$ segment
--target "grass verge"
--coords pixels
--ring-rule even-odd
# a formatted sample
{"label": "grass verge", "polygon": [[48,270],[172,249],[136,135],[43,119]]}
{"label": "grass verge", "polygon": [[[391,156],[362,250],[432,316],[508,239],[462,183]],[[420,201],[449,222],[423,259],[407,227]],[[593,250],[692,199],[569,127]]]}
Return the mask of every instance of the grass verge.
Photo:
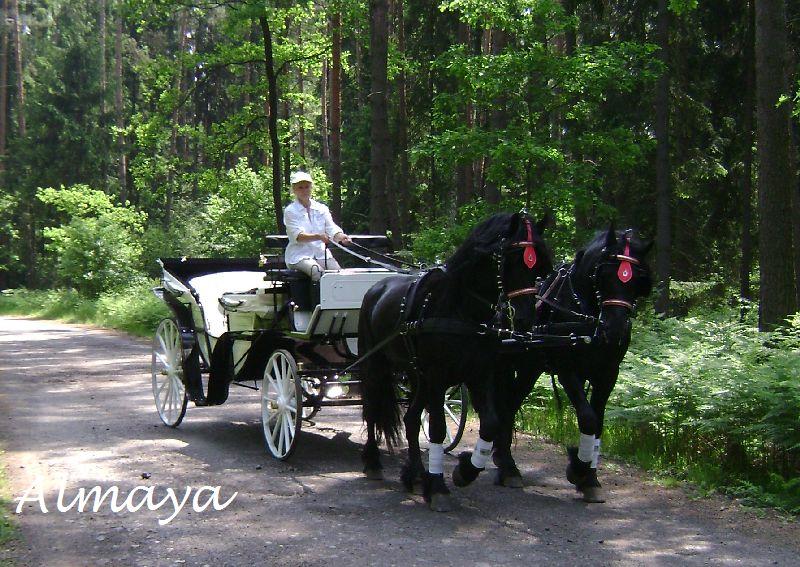
{"label": "grass verge", "polygon": [[87,323],[124,331],[137,336],[150,337],[160,320],[170,315],[168,308],[149,291],[157,282],[145,281],[134,283],[126,287],[100,295],[97,299],[89,299],[72,290],[30,290],[22,289],[6,290],[0,294],[0,314],[33,316],[73,323]]}

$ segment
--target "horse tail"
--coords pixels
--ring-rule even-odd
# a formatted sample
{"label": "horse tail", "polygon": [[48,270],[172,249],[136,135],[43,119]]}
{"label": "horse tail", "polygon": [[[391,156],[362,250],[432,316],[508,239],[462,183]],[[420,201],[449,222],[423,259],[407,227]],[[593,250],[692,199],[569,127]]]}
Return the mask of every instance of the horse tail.
{"label": "horse tail", "polygon": [[359,356],[369,355],[363,363],[360,373],[362,396],[362,417],[368,428],[375,428],[376,438],[378,444],[384,437],[388,446],[395,446],[399,443],[401,418],[397,392],[396,377],[390,366],[389,361],[385,354],[379,351],[369,354],[378,343],[374,336],[369,319],[370,307],[368,293],[362,305],[361,316],[359,322]]}

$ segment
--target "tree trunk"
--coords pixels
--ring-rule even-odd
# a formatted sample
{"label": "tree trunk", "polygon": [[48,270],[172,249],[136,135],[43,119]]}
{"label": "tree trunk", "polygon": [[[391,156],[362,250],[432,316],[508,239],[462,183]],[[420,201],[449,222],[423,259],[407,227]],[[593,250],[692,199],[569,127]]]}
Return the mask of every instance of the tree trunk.
{"label": "tree trunk", "polygon": [[107,75],[106,70],[107,66],[106,43],[106,0],[98,0],[99,14],[98,22],[99,32],[100,54],[100,76],[101,98],[101,124],[105,124],[106,108]]}
{"label": "tree trunk", "polygon": [[[472,198],[474,190],[473,169],[473,164],[470,162],[458,164],[456,172],[456,205],[460,206],[465,204]],[[469,25],[463,22],[459,22],[458,27],[458,42],[463,45],[469,53],[471,43],[470,39],[471,31]],[[463,109],[463,115],[465,124],[468,129],[472,129],[473,125],[473,107],[471,103],[467,103]]]}
{"label": "tree trunk", "polygon": [[750,277],[753,261],[752,212],[752,174],[754,133],[753,132],[753,117],[755,102],[755,79],[754,58],[755,36],[755,15],[754,0],[749,0],[747,14],[747,30],[743,52],[744,78],[744,94],[742,123],[743,139],[742,215],[740,280],[740,297],[745,300],[753,299],[750,284]]}
{"label": "tree trunk", "polygon": [[658,279],[657,294],[655,305],[656,313],[667,315],[669,308],[669,296],[671,253],[671,185],[669,127],[669,94],[670,88],[669,45],[669,15],[668,0],[658,0],[657,34],[659,49],[658,57],[664,66],[664,70],[656,85],[655,108],[656,118],[654,128],[657,146],[656,153],[657,233],[656,237],[657,245],[656,270]]}
{"label": "tree trunk", "polygon": [[[499,132],[507,126],[507,117],[504,106],[506,98],[501,96],[498,100],[494,101],[495,105],[489,112],[489,128],[494,132]],[[491,35],[491,45],[490,50],[492,55],[499,55],[507,45],[507,35],[502,30],[492,30]],[[485,193],[487,203],[493,205],[499,204],[501,199],[500,189],[495,182],[487,179]],[[484,167],[488,169],[491,162],[491,158],[487,157]]]}
{"label": "tree trunk", "polygon": [[789,94],[786,78],[786,26],[785,5],[783,0],[759,0],[756,4],[756,64],[758,151],[760,302],[759,311],[759,329],[769,330],[782,323],[797,308],[791,243],[792,225],[790,217],[786,212],[792,201],[792,193],[795,189],[790,156],[790,103],[778,104],[780,97]]}
{"label": "tree trunk", "polygon": [[370,229],[373,234],[383,234],[387,227],[386,190],[389,155],[388,150],[389,145],[387,96],[388,92],[387,64],[388,56],[388,0],[370,0],[370,20],[371,24],[370,43],[370,60],[371,82],[370,100],[371,112],[371,152],[370,161],[371,183],[370,206]]}
{"label": "tree trunk", "polygon": [[[408,121],[407,98],[407,81],[405,69],[401,67],[396,80],[397,104],[397,127],[395,151],[398,158],[397,167],[397,175],[395,175],[395,186],[397,193],[399,216],[399,226],[401,234],[397,235],[396,242],[401,243],[404,237],[410,229],[411,218],[411,203],[409,187],[410,179],[410,166],[408,156]],[[404,0],[395,0],[395,26],[398,50],[401,56],[405,56],[406,51],[405,36]]]}
{"label": "tree trunk", "polygon": [[[100,97],[100,118],[99,123],[104,141],[108,140],[108,130],[106,100],[107,92],[107,52],[106,48],[107,38],[106,14],[107,8],[106,0],[98,0],[98,20],[100,51],[100,88],[101,92]],[[103,189],[108,190],[108,175],[109,155],[104,153],[100,163]]]}
{"label": "tree trunk", "polygon": [[1,36],[0,41],[0,173],[4,172],[6,167],[5,164],[7,137],[8,83],[8,31],[7,27],[8,15],[7,3],[3,1],[2,12],[2,20],[0,23],[0,32]]}
{"label": "tree trunk", "polygon": [[265,71],[268,83],[268,102],[269,110],[268,125],[272,151],[272,187],[273,201],[276,219],[276,225],[280,232],[285,232],[285,226],[283,222],[283,210],[281,198],[282,192],[281,165],[281,155],[280,142],[277,129],[278,105],[277,78],[274,64],[272,34],[266,16],[260,16],[259,21],[264,41],[265,63]]}
{"label": "tree trunk", "polygon": [[[283,167],[283,181],[286,186],[289,186],[291,174],[291,138],[288,131],[284,138]],[[288,100],[284,99],[281,103],[281,117],[285,124],[289,124],[290,108]],[[289,128],[287,125],[287,131]]]}
{"label": "tree trunk", "polygon": [[118,6],[119,12],[117,16],[115,35],[115,104],[116,126],[120,133],[118,134],[117,145],[119,157],[118,168],[118,180],[120,187],[120,202],[124,205],[128,199],[127,184],[127,158],[125,144],[125,137],[121,132],[124,126],[123,85],[122,60],[122,40],[123,18],[121,6]]}
{"label": "tree trunk", "polygon": [[328,164],[330,159],[329,125],[328,82],[328,75],[329,71],[327,58],[322,62],[322,71],[320,79],[320,93],[321,115],[321,156],[322,162]]}
{"label": "tree trunk", "polygon": [[341,14],[337,12],[332,15],[331,25],[332,29],[331,93],[330,102],[330,153],[331,165],[330,165],[332,189],[331,202],[331,208],[334,218],[340,219],[342,210],[342,172],[341,149],[341,76],[342,72],[341,57],[342,50],[341,21]]}
{"label": "tree trunk", "polygon": [[[297,112],[298,116],[298,137],[299,153],[302,159],[303,163],[305,163],[306,156],[304,118],[304,104],[303,100],[304,88],[304,72],[301,66],[298,66],[297,72],[298,74],[298,86],[300,95]],[[300,45],[302,41],[302,28],[298,26],[297,38]]]}
{"label": "tree trunk", "polygon": [[11,0],[12,13],[12,17],[14,21],[13,33],[15,52],[15,60],[17,87],[17,110],[18,130],[20,138],[24,138],[26,134],[25,109],[25,99],[23,77],[21,30],[18,0]]}
{"label": "tree trunk", "polygon": [[[180,117],[177,105],[173,110],[171,120],[172,126],[170,140],[170,155],[172,162],[169,166],[166,188],[166,198],[164,220],[164,228],[169,230],[172,220],[176,188],[176,170],[178,165],[177,137]],[[181,58],[185,49],[186,35],[186,21],[187,15],[182,12],[177,15],[178,21],[178,33],[179,33],[176,56],[179,60]],[[183,65],[180,63],[173,87],[180,97],[183,86]]]}

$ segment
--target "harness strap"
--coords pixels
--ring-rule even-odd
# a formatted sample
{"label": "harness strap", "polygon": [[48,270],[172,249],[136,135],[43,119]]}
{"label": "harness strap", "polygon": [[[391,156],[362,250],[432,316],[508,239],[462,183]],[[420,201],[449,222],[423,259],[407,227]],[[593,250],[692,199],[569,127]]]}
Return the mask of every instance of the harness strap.
{"label": "harness strap", "polygon": [[534,294],[538,291],[538,287],[527,287],[529,288],[524,288],[509,292],[506,295],[508,299],[512,299],[519,296],[525,295]]}
{"label": "harness strap", "polygon": [[347,373],[359,364],[380,350],[390,342],[400,335],[403,329],[398,328],[372,348],[365,355],[360,355],[358,359],[340,372],[342,374]]}
{"label": "harness strap", "polygon": [[627,301],[620,299],[609,299],[602,301],[602,306],[617,306],[626,308],[630,311],[634,311],[634,305]]}

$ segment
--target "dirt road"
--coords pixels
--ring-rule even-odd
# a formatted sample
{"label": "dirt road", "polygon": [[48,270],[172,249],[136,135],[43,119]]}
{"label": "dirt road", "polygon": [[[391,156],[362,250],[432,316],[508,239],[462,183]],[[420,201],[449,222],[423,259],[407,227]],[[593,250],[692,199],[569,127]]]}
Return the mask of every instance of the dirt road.
{"label": "dirt road", "polygon": [[[149,342],[106,331],[40,320],[0,317],[0,428],[12,497],[40,498],[26,502],[17,517],[22,537],[2,552],[19,565],[349,565],[793,565],[800,565],[800,529],[796,523],[764,517],[724,499],[693,500],[681,490],[657,487],[637,470],[605,462],[601,476],[612,498],[604,505],[582,504],[563,477],[565,458],[559,448],[521,437],[515,450],[527,485],[524,490],[494,487],[490,470],[472,486],[454,492],[460,508],[444,515],[428,511],[420,496],[405,493],[398,482],[400,458],[388,456],[385,483],[362,479],[359,453],[363,440],[358,410],[326,408],[316,417],[316,426],[304,428],[298,449],[288,464],[272,460],[262,448],[258,394],[236,387],[224,407],[189,408],[184,423],[176,430],[160,425],[150,391]],[[97,509],[58,511],[58,494],[61,489],[64,509],[82,488],[87,489],[118,487],[122,499],[137,487],[139,501],[149,486],[156,503],[172,488],[181,500],[189,488],[191,498],[167,525],[158,524],[175,512],[172,503],[156,510],[112,512],[108,499]],[[226,509],[194,511],[190,503],[201,486],[217,487],[220,504],[238,493]],[[455,459],[447,456],[446,470],[451,470]],[[208,489],[198,501],[202,505],[211,493]]]}

